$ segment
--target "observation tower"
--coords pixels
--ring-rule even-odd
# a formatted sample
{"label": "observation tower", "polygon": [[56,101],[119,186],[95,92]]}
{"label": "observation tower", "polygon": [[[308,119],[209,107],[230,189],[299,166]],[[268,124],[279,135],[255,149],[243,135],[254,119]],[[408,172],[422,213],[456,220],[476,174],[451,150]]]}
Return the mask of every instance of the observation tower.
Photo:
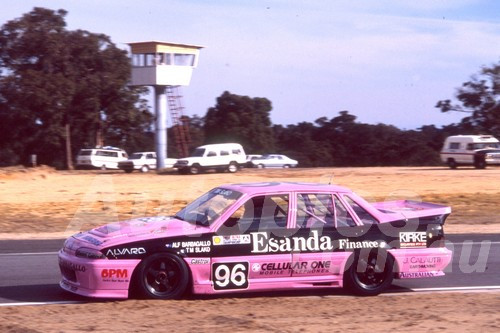
{"label": "observation tower", "polygon": [[193,70],[198,64],[199,53],[202,46],[157,41],[130,42],[127,44],[131,47],[132,59],[132,70],[131,85],[140,86],[152,86],[155,94],[155,146],[157,158],[157,171],[165,167],[165,159],[167,155],[167,114],[169,109],[171,117],[177,149],[181,158],[188,155],[189,131],[187,125],[182,122],[183,111],[182,98],[179,87],[189,85]]}

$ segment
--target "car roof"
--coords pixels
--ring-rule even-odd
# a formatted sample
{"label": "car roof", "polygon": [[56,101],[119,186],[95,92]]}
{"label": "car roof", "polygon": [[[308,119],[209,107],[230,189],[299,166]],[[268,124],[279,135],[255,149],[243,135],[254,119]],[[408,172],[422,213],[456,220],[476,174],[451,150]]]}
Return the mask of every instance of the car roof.
{"label": "car roof", "polygon": [[225,184],[218,187],[249,194],[260,193],[291,192],[289,191],[310,192],[336,192],[349,193],[353,191],[341,186],[319,183],[285,182],[256,182],[252,183],[247,183]]}

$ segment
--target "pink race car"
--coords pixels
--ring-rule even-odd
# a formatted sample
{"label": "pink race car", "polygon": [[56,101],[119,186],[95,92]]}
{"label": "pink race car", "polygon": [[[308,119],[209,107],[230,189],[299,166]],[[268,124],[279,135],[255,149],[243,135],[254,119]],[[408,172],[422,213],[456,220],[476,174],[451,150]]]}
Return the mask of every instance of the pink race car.
{"label": "pink race car", "polygon": [[269,182],[224,185],[209,191],[178,212],[175,216],[144,218],[110,224],[68,238],[59,254],[59,264],[62,275],[61,287],[73,293],[93,297],[126,298],[132,294],[142,297],[164,299],[180,298],[188,289],[195,294],[213,294],[233,292],[348,287],[358,295],[376,295],[390,286],[394,278],[414,278],[442,276],[453,255],[445,246],[443,225],[452,208],[435,204],[403,200],[370,204],[346,188],[324,184],[284,183]]}

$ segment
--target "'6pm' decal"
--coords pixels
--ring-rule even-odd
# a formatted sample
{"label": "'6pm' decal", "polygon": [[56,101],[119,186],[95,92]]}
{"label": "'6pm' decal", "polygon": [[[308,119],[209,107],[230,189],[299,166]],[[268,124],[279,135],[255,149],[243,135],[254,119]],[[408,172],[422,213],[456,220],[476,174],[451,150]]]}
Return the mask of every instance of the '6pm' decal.
{"label": "'6pm' decal", "polygon": [[249,266],[248,262],[235,262],[231,263],[214,263],[212,266],[212,280],[214,284],[214,290],[220,290],[245,289],[248,287],[248,270]]}

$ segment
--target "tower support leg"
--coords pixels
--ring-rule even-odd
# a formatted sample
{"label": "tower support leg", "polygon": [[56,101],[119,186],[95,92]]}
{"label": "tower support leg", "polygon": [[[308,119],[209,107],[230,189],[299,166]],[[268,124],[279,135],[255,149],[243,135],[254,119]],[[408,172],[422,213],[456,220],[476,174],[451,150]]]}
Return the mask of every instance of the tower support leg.
{"label": "tower support leg", "polygon": [[165,160],[167,156],[167,116],[166,93],[166,86],[154,86],[155,94],[155,114],[156,118],[155,125],[155,146],[157,159],[156,160],[157,170],[165,168]]}

